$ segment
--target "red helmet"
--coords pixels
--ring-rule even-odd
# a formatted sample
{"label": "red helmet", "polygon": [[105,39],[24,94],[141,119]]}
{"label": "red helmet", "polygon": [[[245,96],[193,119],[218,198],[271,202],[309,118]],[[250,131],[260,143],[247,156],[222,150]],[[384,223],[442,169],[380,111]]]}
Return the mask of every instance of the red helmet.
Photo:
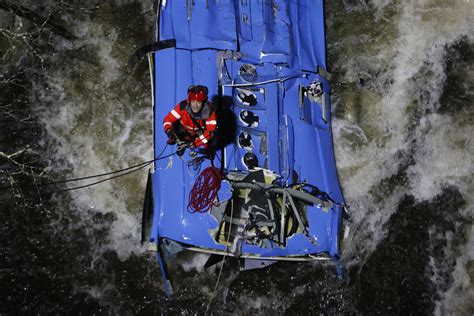
{"label": "red helmet", "polygon": [[203,101],[207,100],[208,96],[208,89],[206,86],[200,85],[193,86],[195,85],[193,85],[188,88],[188,97],[189,101],[194,100],[203,102]]}

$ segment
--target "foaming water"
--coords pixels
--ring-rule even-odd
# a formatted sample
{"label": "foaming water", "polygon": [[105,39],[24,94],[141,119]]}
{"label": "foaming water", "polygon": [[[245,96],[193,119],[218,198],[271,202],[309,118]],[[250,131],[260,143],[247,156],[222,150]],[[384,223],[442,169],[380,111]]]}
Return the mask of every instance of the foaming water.
{"label": "foaming water", "polygon": [[[474,258],[474,228],[471,226],[466,233],[466,243],[457,249],[456,253],[452,253],[452,248],[447,249],[447,255],[452,255],[456,257],[455,266],[451,276],[455,282],[446,290],[441,290],[441,299],[436,302],[435,315],[472,315],[474,308],[473,304],[474,292],[473,280],[474,278],[474,270],[473,266]],[[469,210],[471,217],[474,210],[471,206]],[[432,280],[435,282],[441,282],[438,280]]]}
{"label": "foaming water", "polygon": [[[152,153],[151,113],[148,88],[141,81],[136,81],[129,72],[126,62],[133,50],[124,51],[121,46],[127,41],[126,34],[118,34],[118,26],[114,25],[114,14],[119,14],[120,10],[108,4],[89,7],[95,13],[87,15],[83,23],[75,22],[72,31],[80,37],[62,48],[55,61],[60,63],[55,67],[50,68],[48,78],[35,86],[33,93],[38,97],[36,105],[44,125],[54,146],[51,169],[62,170],[65,177],[72,178],[103,173],[128,167],[140,162],[151,159]],[[98,255],[108,250],[116,251],[120,258],[126,258],[129,254],[143,251],[138,243],[140,226],[138,220],[143,188],[146,177],[143,171],[135,175],[131,175],[84,189],[70,192],[74,202],[73,207],[82,217],[89,217],[97,213],[112,213],[114,219],[110,224],[108,240],[103,249],[96,249]],[[65,161],[63,166],[56,165],[60,161]]]}
{"label": "foaming water", "polygon": [[[410,1],[394,2],[384,1],[373,1],[375,20],[395,26],[390,32],[386,32],[386,41],[374,42],[372,48],[367,48],[361,42],[361,54],[368,53],[373,59],[368,60],[361,56],[355,63],[352,58],[343,65],[346,80],[354,80],[354,74],[359,74],[366,82],[363,87],[358,86],[356,94],[360,101],[359,107],[345,108],[344,118],[339,118],[334,121],[336,155],[346,199],[352,205],[351,210],[353,221],[353,242],[345,256],[351,264],[360,264],[360,250],[374,252],[381,240],[386,237],[388,220],[398,208],[402,197],[406,195],[413,196],[417,202],[430,201],[441,194],[445,188],[455,187],[466,201],[466,207],[459,211],[466,224],[458,224],[459,228],[467,231],[461,244],[446,242],[445,254],[456,257],[456,266],[451,275],[451,287],[437,286],[440,281],[435,277],[431,278],[442,299],[437,304],[437,313],[461,311],[474,299],[472,277],[472,220],[474,216],[473,205],[474,146],[472,142],[474,131],[472,106],[465,105],[459,112],[444,113],[440,110],[443,94],[456,93],[447,87],[447,62],[452,52],[449,48],[462,42],[471,47],[474,43],[474,4],[467,1]],[[472,101],[472,60],[463,66],[470,70],[463,73],[464,86],[459,87],[469,96],[465,101]],[[464,292],[455,300],[454,293]],[[449,234],[442,238],[449,241]],[[450,270],[441,265],[439,269]],[[378,67],[378,72],[370,73]],[[338,96],[335,102],[341,102]]]}
{"label": "foaming water", "polygon": [[[442,11],[446,21],[440,21],[418,6],[418,2],[401,3],[399,8],[402,12],[398,17],[398,38],[390,46],[385,46],[380,53],[386,56],[380,59],[389,66],[378,65],[386,71],[371,80],[367,88],[363,88],[361,94],[377,94],[370,104],[363,104],[361,126],[354,134],[354,124],[349,121],[336,119],[334,124],[338,165],[342,171],[341,176],[347,200],[354,202],[368,199],[367,194],[385,179],[397,174],[413,153],[419,156],[418,144],[413,145],[421,136],[426,134],[427,125],[450,129],[449,118],[444,121],[437,122],[439,114],[426,115],[438,107],[446,76],[444,70],[446,46],[469,34],[468,28],[471,17],[468,8],[460,7],[452,12]],[[433,176],[432,172],[422,168],[416,177],[410,177],[414,187],[416,180],[424,176]],[[463,130],[455,136],[463,140],[473,128],[466,125]],[[382,225],[395,209],[383,211],[385,219],[378,219]],[[428,200],[440,192],[430,189],[431,195],[422,197]],[[469,160],[463,163],[462,174],[469,166]],[[461,148],[459,159],[466,157],[465,150]],[[420,193],[415,191],[415,196],[421,198]],[[445,142],[450,143],[450,138],[446,137]],[[449,29],[439,33],[438,29]],[[443,150],[442,154],[451,152]],[[416,162],[424,160],[415,158]],[[437,132],[435,137],[441,138]],[[385,0],[383,7],[387,5]]]}

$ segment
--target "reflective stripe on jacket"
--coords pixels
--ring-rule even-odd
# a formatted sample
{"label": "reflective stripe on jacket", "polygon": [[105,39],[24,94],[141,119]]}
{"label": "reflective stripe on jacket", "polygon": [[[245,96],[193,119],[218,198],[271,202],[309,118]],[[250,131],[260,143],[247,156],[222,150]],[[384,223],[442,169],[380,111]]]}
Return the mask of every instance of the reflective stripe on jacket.
{"label": "reflective stripe on jacket", "polygon": [[[179,121],[186,131],[194,138],[195,138],[193,142],[196,147],[202,146],[206,148],[208,147],[208,143],[212,140],[213,134],[217,126],[217,120],[216,113],[211,103],[208,102],[204,103],[200,112],[192,116],[190,106],[185,99],[183,100],[172,109],[164,118],[163,125],[165,132],[173,128],[173,124],[178,121]],[[195,124],[195,122],[199,124],[199,126]]]}

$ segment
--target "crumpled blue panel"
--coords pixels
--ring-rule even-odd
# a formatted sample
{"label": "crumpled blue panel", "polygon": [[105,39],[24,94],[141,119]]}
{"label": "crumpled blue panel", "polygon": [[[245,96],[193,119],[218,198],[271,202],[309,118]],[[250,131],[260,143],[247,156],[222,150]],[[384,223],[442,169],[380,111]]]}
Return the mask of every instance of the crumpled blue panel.
{"label": "crumpled blue panel", "polygon": [[[268,1],[264,7],[264,12],[265,34],[264,43],[262,49],[262,60],[265,61],[270,58],[270,62],[277,63],[280,61],[274,55],[280,55],[281,62],[287,62],[286,58],[289,57],[292,52],[290,45],[291,45],[291,21],[288,14],[287,1],[279,0],[281,1]],[[285,56],[285,61],[282,57]]]}
{"label": "crumpled blue panel", "polygon": [[262,46],[265,39],[265,27],[263,17],[263,11],[265,6],[262,1],[238,1],[238,14],[237,18],[239,18],[239,37],[240,51],[243,55],[243,59],[256,62],[260,62],[261,56]]}
{"label": "crumpled blue panel", "polygon": [[239,20],[238,25],[240,49],[245,60],[256,62],[271,62],[275,64],[287,64],[296,69],[316,72],[318,65],[326,70],[324,24],[324,8],[322,0],[303,0],[293,1],[276,0],[272,1],[238,1],[238,8]]}
{"label": "crumpled blue panel", "polygon": [[234,7],[234,1],[230,0],[208,1],[190,1],[181,0],[177,1],[167,1],[165,5],[161,7],[160,28],[160,40],[175,39],[177,48],[193,49],[210,48],[225,50],[227,49],[232,50],[237,50],[237,38]]}
{"label": "crumpled blue panel", "polygon": [[160,28],[160,40],[175,39],[177,48],[190,49],[200,49],[209,48],[221,50],[239,50],[243,55],[243,60],[259,63],[264,62],[270,62],[276,64],[287,64],[296,69],[316,72],[318,65],[326,70],[324,23],[324,11],[323,0],[297,0],[293,1],[277,0],[270,1],[258,0],[245,0],[235,1],[229,0],[189,1],[182,0],[178,1],[167,1],[165,6],[161,7]]}
{"label": "crumpled blue panel", "polygon": [[189,47],[190,38],[189,27],[187,20],[187,1],[166,1],[166,5],[162,6],[161,9],[159,21],[160,23],[158,27],[159,29],[159,40],[175,39],[177,43],[181,46],[186,47],[187,43]]}
{"label": "crumpled blue panel", "polygon": [[288,5],[285,1],[279,0],[273,1],[240,1],[238,6],[240,18],[239,23],[239,36],[240,50],[246,60],[257,62],[288,63],[291,59],[293,52],[291,48],[291,22],[288,13]]}
{"label": "crumpled blue panel", "polygon": [[292,31],[294,43],[296,51],[294,56],[293,67],[303,70],[312,71],[316,71],[318,65],[326,70],[325,42],[324,15],[324,9],[323,0],[300,0],[296,2],[290,1],[289,7],[292,24]]}

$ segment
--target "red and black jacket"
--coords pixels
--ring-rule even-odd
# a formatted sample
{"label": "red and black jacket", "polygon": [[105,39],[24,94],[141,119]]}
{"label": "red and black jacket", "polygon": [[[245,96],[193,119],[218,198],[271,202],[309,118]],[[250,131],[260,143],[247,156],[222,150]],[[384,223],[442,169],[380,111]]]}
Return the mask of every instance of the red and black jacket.
{"label": "red and black jacket", "polygon": [[183,100],[172,109],[164,118],[163,125],[165,132],[167,132],[172,129],[174,124],[178,121],[193,140],[193,144],[197,147],[202,146],[207,149],[208,143],[212,140],[214,132],[217,126],[217,120],[216,113],[213,106],[210,102],[205,102],[200,112],[198,113],[193,113],[187,100]]}

